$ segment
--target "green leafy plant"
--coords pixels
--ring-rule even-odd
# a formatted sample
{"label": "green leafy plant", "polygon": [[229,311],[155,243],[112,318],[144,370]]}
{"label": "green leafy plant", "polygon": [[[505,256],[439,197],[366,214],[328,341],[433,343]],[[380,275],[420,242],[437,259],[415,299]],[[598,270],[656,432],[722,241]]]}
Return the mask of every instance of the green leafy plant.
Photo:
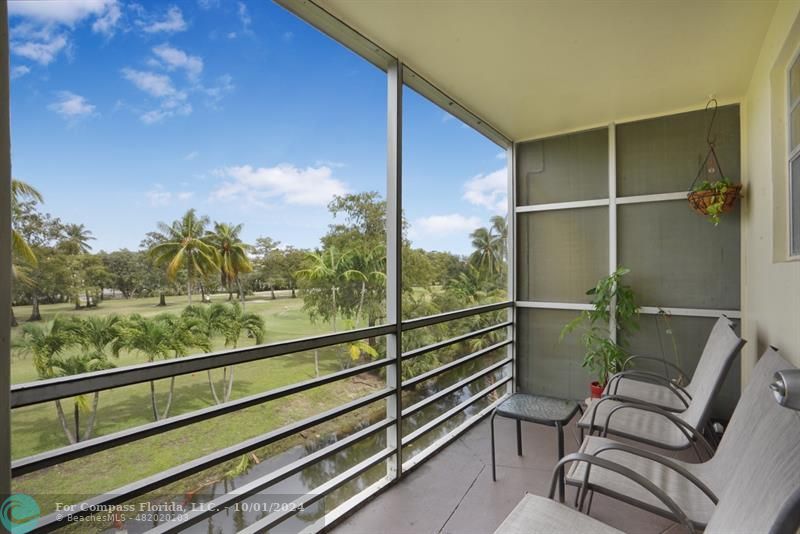
{"label": "green leafy plant", "polygon": [[[597,376],[600,385],[604,385],[610,375],[623,370],[624,363],[628,356],[626,335],[639,328],[639,309],[635,301],[635,295],[631,287],[623,283],[622,278],[631,271],[620,266],[614,273],[599,280],[595,287],[587,291],[587,295],[592,295],[592,309],[583,311],[580,315],[565,325],[560,334],[560,340],[582,326],[581,342],[586,351],[582,365]],[[609,325],[612,319],[612,308],[614,322],[616,329],[616,341],[611,337]]]}
{"label": "green leafy plant", "polygon": [[704,211],[710,221],[716,226],[720,223],[720,217],[724,210],[727,200],[727,194],[735,188],[734,184],[725,179],[713,181],[705,180],[695,185],[692,191],[695,193],[707,193],[711,198],[705,207]]}

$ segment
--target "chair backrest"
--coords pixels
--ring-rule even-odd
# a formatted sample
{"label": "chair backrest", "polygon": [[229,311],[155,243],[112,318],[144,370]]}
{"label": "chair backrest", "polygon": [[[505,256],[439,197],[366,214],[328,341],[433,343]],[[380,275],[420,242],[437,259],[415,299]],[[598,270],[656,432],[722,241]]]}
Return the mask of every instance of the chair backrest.
{"label": "chair backrest", "polygon": [[791,508],[798,505],[797,490],[800,486],[800,413],[781,406],[775,400],[768,386],[777,370],[795,368],[783,359],[774,348],[769,348],[759,361],[741,398],[719,449],[712,460],[714,472],[721,473],[726,479],[718,504],[706,528],[705,533],[757,532],[786,531],[786,523],[796,521],[797,517]]}
{"label": "chair backrest", "polygon": [[711,402],[721,387],[726,375],[739,351],[745,342],[734,332],[733,323],[725,316],[718,318],[709,336],[690,383],[687,389],[693,397],[687,410],[680,415],[686,422],[698,429],[702,428],[705,424],[711,408]]}

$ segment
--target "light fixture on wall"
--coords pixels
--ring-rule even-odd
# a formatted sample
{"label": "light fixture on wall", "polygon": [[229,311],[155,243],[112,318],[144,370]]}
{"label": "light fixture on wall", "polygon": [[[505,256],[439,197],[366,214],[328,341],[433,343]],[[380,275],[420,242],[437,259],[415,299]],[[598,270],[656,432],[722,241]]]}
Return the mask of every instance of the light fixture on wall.
{"label": "light fixture on wall", "polygon": [[719,224],[721,215],[733,209],[736,201],[739,197],[742,185],[733,183],[725,176],[719,163],[715,148],[716,138],[713,129],[718,107],[717,100],[712,97],[708,102],[705,109],[707,113],[711,110],[711,117],[706,138],[708,152],[700,167],[694,180],[691,185],[688,200],[691,208],[697,212],[706,216],[715,226]]}

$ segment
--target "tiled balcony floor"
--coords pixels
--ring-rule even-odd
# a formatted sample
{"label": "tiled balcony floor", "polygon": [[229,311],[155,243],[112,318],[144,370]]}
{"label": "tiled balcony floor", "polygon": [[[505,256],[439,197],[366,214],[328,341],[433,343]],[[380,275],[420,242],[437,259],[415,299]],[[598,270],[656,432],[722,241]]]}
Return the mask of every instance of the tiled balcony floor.
{"label": "tiled balcony floor", "polygon": [[[377,497],[333,529],[334,534],[425,534],[432,533],[477,534],[492,533],[525,493],[547,495],[557,452],[557,437],[555,428],[523,423],[523,457],[517,457],[513,420],[496,418],[497,483],[492,481],[491,468],[489,421],[488,417],[415,470],[404,480]],[[630,533],[655,534],[669,530],[671,534],[681,532],[681,528],[668,520],[600,495],[595,495],[591,515],[617,528]],[[573,422],[565,430],[565,453],[576,452],[578,432]],[[573,502],[575,490],[567,486],[567,503]]]}

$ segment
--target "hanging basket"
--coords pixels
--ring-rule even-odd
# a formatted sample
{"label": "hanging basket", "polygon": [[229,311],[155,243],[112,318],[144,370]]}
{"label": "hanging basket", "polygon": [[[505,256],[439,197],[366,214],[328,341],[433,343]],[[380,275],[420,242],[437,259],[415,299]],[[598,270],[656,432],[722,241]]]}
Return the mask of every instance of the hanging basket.
{"label": "hanging basket", "polygon": [[688,194],[688,200],[691,208],[698,213],[706,216],[710,215],[708,208],[722,200],[723,202],[718,214],[726,213],[730,211],[734,208],[736,201],[741,195],[742,184],[730,184],[724,193],[714,190],[707,190],[693,191]]}

